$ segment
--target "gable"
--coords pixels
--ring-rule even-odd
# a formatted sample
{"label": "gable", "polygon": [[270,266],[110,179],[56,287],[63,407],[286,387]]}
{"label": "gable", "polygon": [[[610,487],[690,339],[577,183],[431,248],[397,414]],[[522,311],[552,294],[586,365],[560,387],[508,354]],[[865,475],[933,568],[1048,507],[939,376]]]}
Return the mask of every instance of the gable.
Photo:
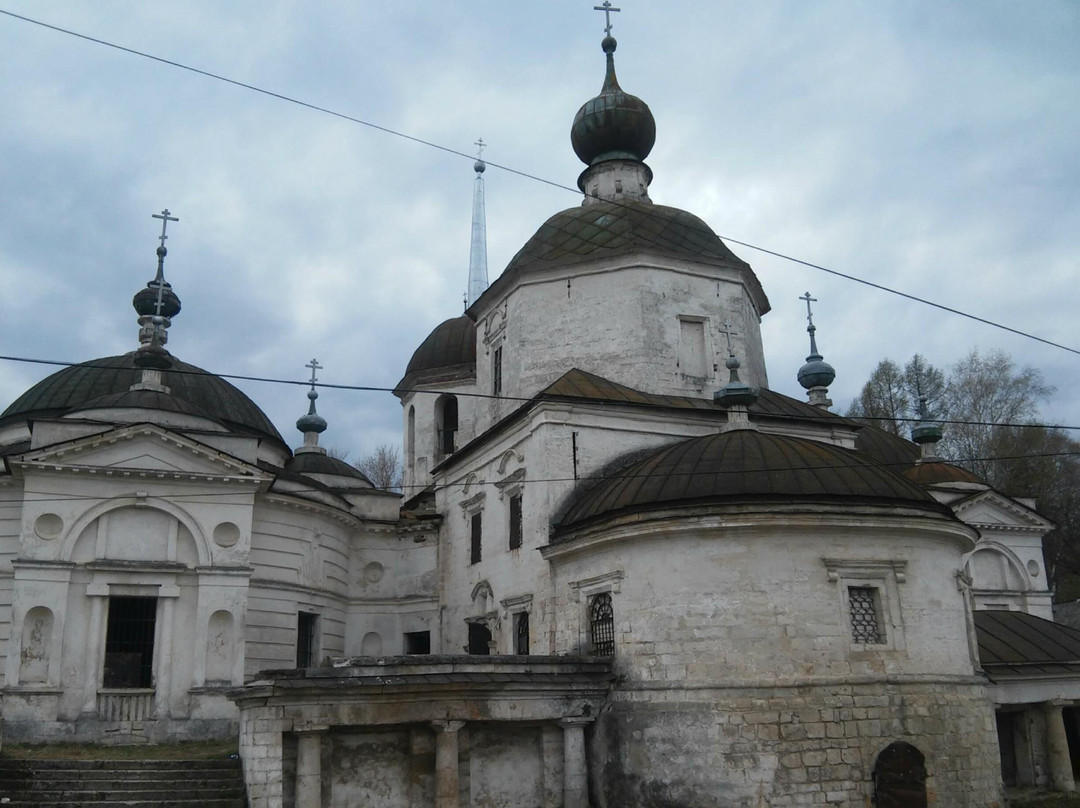
{"label": "gable", "polygon": [[143,424],[120,428],[34,450],[12,459],[12,468],[24,470],[33,469],[92,473],[161,474],[202,478],[249,478],[268,479],[268,475],[256,467],[210,446],[157,426]]}
{"label": "gable", "polygon": [[974,495],[953,505],[953,510],[960,519],[969,524],[990,528],[1038,530],[1047,531],[1053,528],[1053,524],[1035,511],[1018,501],[992,490],[987,490]]}

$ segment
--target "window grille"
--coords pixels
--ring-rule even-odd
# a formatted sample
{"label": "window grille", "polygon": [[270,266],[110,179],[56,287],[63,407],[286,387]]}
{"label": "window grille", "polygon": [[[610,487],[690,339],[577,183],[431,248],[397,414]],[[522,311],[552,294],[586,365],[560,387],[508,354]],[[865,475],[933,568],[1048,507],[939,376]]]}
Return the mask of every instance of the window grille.
{"label": "window grille", "polygon": [[529,655],[529,641],[530,637],[529,616],[529,612],[520,612],[515,617],[515,654],[520,655]]}
{"label": "window grille", "polygon": [[879,591],[873,587],[849,587],[849,603],[852,638],[853,643],[860,644],[882,644],[886,642],[885,634],[880,619]]}
{"label": "window grille", "polygon": [[523,529],[522,512],[522,494],[516,494],[510,498],[509,512],[509,549],[516,549],[522,546]]}
{"label": "window grille", "polygon": [[590,627],[592,650],[595,655],[606,656],[611,656],[615,654],[613,609],[611,594],[606,592],[594,596],[590,604]]}
{"label": "window grille", "polygon": [[481,562],[482,548],[482,513],[478,512],[472,515],[470,525],[471,532],[470,553],[470,563],[475,564]]}
{"label": "window grille", "polygon": [[502,392],[502,348],[501,346],[494,349],[493,356],[493,395],[500,395]]}
{"label": "window grille", "polygon": [[317,615],[312,613],[299,612],[297,622],[297,642],[296,663],[298,668],[306,668],[311,667],[315,664],[317,655],[316,643],[317,637]]}
{"label": "window grille", "polygon": [[153,660],[157,599],[152,597],[130,597],[116,596],[110,598],[106,634],[105,661],[103,686],[107,688],[153,688]]}

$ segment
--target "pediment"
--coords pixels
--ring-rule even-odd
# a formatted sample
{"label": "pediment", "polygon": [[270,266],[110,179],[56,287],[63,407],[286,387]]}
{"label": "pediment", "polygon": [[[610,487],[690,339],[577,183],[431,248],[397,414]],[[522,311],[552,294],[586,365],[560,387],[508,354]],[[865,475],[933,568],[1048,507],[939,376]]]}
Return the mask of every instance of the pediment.
{"label": "pediment", "polygon": [[149,474],[203,478],[234,478],[269,479],[268,475],[257,467],[193,439],[155,425],[139,424],[115,429],[39,448],[12,459],[14,467],[24,469],[35,468],[73,472],[145,475]]}
{"label": "pediment", "polygon": [[953,510],[960,519],[968,524],[1006,529],[1031,529],[1050,530],[1054,525],[1035,511],[1016,500],[992,490],[986,490],[965,499],[953,505]]}

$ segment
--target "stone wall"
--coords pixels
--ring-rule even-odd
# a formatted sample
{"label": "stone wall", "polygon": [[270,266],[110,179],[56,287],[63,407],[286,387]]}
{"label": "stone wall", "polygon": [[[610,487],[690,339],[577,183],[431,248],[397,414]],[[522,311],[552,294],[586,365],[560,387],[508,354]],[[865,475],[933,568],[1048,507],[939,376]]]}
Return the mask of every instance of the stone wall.
{"label": "stone wall", "polygon": [[720,690],[621,690],[613,693],[611,703],[594,725],[590,740],[591,792],[596,808],[667,808],[672,805],[681,808],[746,808],[826,805],[861,808],[872,804],[872,776],[877,755],[889,744],[900,739],[916,746],[926,757],[929,805],[941,808],[985,808],[1002,805],[994,714],[982,684],[953,682],[923,683],[892,683],[881,681],[791,688],[755,688]]}

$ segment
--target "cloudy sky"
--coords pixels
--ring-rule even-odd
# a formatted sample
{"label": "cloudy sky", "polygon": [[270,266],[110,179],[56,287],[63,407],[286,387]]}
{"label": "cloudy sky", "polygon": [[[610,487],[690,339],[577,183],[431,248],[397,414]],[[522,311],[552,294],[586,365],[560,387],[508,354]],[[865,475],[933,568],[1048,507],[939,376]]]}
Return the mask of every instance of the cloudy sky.
{"label": "cloudy sky", "polygon": [[[126,352],[137,345],[131,295],[153,277],[159,224],[150,215],[168,206],[181,220],[170,228],[167,275],[185,305],[171,328],[169,347],[179,358],[216,372],[298,379],[317,355],[324,382],[393,387],[416,346],[439,321],[460,313],[467,275],[473,161],[230,85],[0,15],[0,354],[72,361]],[[699,214],[719,233],[944,303],[1077,348],[1080,238],[1080,5],[1074,0],[865,2],[624,0],[614,18],[621,86],[650,104],[657,121],[652,198]],[[469,153],[482,135],[489,160],[572,187],[581,168],[568,143],[572,116],[603,82],[602,19],[591,0],[501,0],[145,2],[0,0],[0,8],[248,83]],[[755,268],[774,306],[763,325],[771,387],[801,397],[794,377],[807,352],[802,292],[814,293],[821,349],[839,373],[831,397],[844,410],[878,360],[921,354],[946,367],[973,348],[1000,349],[1040,369],[1059,392],[1043,410],[1046,420],[1080,425],[1080,357],[733,244]],[[492,279],[547,217],[580,201],[570,192],[493,168],[486,173],[490,272]],[[391,394],[327,390],[318,405],[331,425],[322,442],[362,455],[383,441],[399,442],[401,410]],[[292,424],[307,406],[302,388],[240,382],[294,446],[301,441]],[[51,368],[0,360],[0,401],[4,406]]]}

